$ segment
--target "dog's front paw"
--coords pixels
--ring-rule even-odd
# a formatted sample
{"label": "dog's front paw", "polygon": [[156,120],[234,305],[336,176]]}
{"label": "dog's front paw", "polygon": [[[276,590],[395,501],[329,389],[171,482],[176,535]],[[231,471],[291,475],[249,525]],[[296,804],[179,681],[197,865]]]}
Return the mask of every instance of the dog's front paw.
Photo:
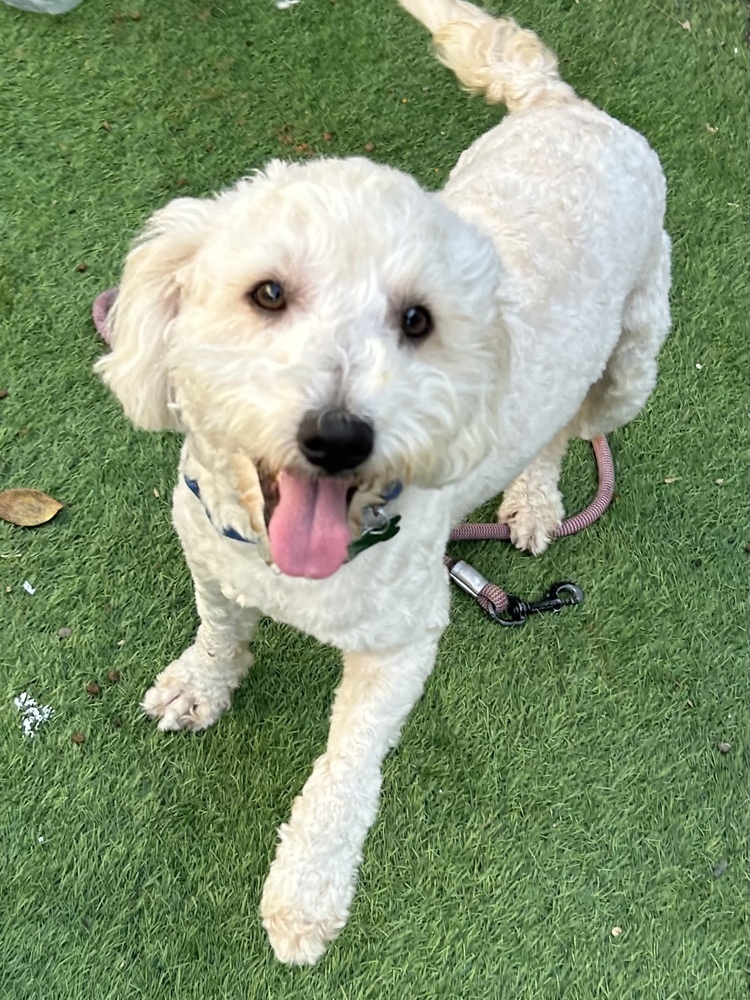
{"label": "dog's front paw", "polygon": [[531,488],[517,481],[506,492],[497,513],[498,522],[508,525],[512,542],[514,546],[533,555],[539,555],[545,551],[563,520],[564,510],[561,496],[557,490],[552,491],[536,488]]}
{"label": "dog's front paw", "polygon": [[336,937],[347,919],[332,917],[321,919],[308,913],[298,907],[286,906],[275,909],[269,908],[268,915],[263,917],[263,924],[276,958],[284,964],[309,965],[315,964],[323,954],[328,943]]}
{"label": "dog's front paw", "polygon": [[158,728],[163,731],[171,731],[183,729],[201,730],[211,726],[229,706],[233,691],[252,663],[252,654],[248,651],[234,657],[230,669],[223,672],[218,672],[213,661],[203,670],[192,646],[157,676],[153,685],[146,693],[141,705],[146,714],[158,721]]}
{"label": "dog's front paw", "polygon": [[[291,870],[277,860],[272,866],[265,884],[260,908],[263,924],[276,957],[281,962],[300,965],[313,964],[322,956],[328,943],[336,938],[346,922],[353,892],[348,872],[331,877],[332,873],[310,867],[297,865]],[[344,875],[343,884],[338,880]]]}

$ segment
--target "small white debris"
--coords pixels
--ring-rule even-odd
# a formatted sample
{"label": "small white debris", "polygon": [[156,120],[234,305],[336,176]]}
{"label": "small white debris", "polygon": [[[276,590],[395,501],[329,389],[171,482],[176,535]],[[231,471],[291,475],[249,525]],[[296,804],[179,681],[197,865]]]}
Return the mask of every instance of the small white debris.
{"label": "small white debris", "polygon": [[696,362],[695,367],[698,370],[702,370],[702,364]]}
{"label": "small white debris", "polygon": [[691,31],[692,29],[691,21],[687,20],[685,21],[680,23],[680,25],[683,29],[687,31]]}
{"label": "small white debris", "polygon": [[14,699],[14,705],[18,711],[22,713],[21,728],[25,737],[32,738],[42,724],[50,718],[54,710],[49,706],[40,706],[27,692],[23,692]]}
{"label": "small white debris", "polygon": [[42,844],[46,843],[45,842],[45,838],[43,835],[39,835],[37,839],[37,843]]}
{"label": "small white debris", "polygon": [[733,50],[733,54],[738,54],[739,49],[737,48],[739,47],[734,47]]}
{"label": "small white debris", "polygon": [[300,2],[300,0],[276,0],[276,5],[277,9],[281,10],[285,10],[290,8]]}
{"label": "small white debris", "polygon": [[36,592],[36,588],[27,580],[25,580],[22,585],[24,590],[31,595],[34,595]]}
{"label": "small white debris", "polygon": [[672,484],[680,480],[681,478],[682,477],[675,476],[671,476],[664,479],[664,483],[667,484]]}
{"label": "small white debris", "polygon": [[611,935],[616,938],[622,935],[622,928],[618,926],[614,926],[611,930]]}
{"label": "small white debris", "polygon": [[160,496],[159,490],[157,488],[153,488],[153,495],[157,498],[161,497]]}
{"label": "small white debris", "polygon": [[723,478],[719,478],[715,480],[715,483],[718,485],[723,485],[725,481]]}

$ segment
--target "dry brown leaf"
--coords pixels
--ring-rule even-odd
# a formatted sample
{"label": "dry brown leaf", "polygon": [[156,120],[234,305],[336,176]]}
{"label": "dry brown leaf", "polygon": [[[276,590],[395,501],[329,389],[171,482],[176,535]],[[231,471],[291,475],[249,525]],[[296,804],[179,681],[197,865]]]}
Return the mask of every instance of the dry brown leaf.
{"label": "dry brown leaf", "polygon": [[11,489],[0,492],[0,518],[18,526],[38,526],[52,519],[64,505],[45,493],[31,489]]}

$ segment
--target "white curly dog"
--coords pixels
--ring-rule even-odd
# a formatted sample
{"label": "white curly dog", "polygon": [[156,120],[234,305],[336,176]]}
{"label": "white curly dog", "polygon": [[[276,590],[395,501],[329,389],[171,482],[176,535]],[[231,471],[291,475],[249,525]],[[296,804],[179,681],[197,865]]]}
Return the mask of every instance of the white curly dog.
{"label": "white curly dog", "polygon": [[343,652],[343,677],[333,703],[329,740],[282,828],[260,905],[263,922],[277,957],[288,963],[314,963],[346,923],[366,835],[377,814],[383,761],[425,685],[449,614],[449,581],[442,561],[450,529],[472,509],[504,489],[498,517],[509,524],[516,546],[541,553],[564,514],[557,479],[568,440],[610,432],[638,415],[656,383],[656,356],[669,328],[670,241],[664,231],[665,183],[657,157],[641,136],[581,99],[559,77],[555,58],[534,34],[458,0],[400,0],[432,32],[440,58],[467,88],[508,107],[510,114],[463,153],[441,193],[429,193],[400,171],[359,158],[276,163],[211,199],[178,198],[156,213],[127,259],[111,321],[112,349],[97,367],[137,427],[185,434],[173,516],[193,578],[200,623],[194,643],[158,675],[142,705],[162,730],[203,729],[218,720],[253,661],[247,645],[261,614],[290,624]]}

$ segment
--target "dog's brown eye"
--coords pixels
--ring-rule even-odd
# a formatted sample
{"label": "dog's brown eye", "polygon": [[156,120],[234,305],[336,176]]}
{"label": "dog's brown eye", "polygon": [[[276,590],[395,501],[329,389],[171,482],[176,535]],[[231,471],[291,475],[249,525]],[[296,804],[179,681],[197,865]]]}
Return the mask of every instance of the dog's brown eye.
{"label": "dog's brown eye", "polygon": [[266,311],[282,311],[286,306],[286,296],[283,286],[276,282],[269,279],[258,284],[249,294],[251,301],[260,308]]}
{"label": "dog's brown eye", "polygon": [[426,308],[419,306],[412,306],[403,312],[401,318],[401,330],[404,335],[410,339],[415,340],[420,340],[426,338],[431,332],[433,328],[433,323],[432,318],[429,312]]}

